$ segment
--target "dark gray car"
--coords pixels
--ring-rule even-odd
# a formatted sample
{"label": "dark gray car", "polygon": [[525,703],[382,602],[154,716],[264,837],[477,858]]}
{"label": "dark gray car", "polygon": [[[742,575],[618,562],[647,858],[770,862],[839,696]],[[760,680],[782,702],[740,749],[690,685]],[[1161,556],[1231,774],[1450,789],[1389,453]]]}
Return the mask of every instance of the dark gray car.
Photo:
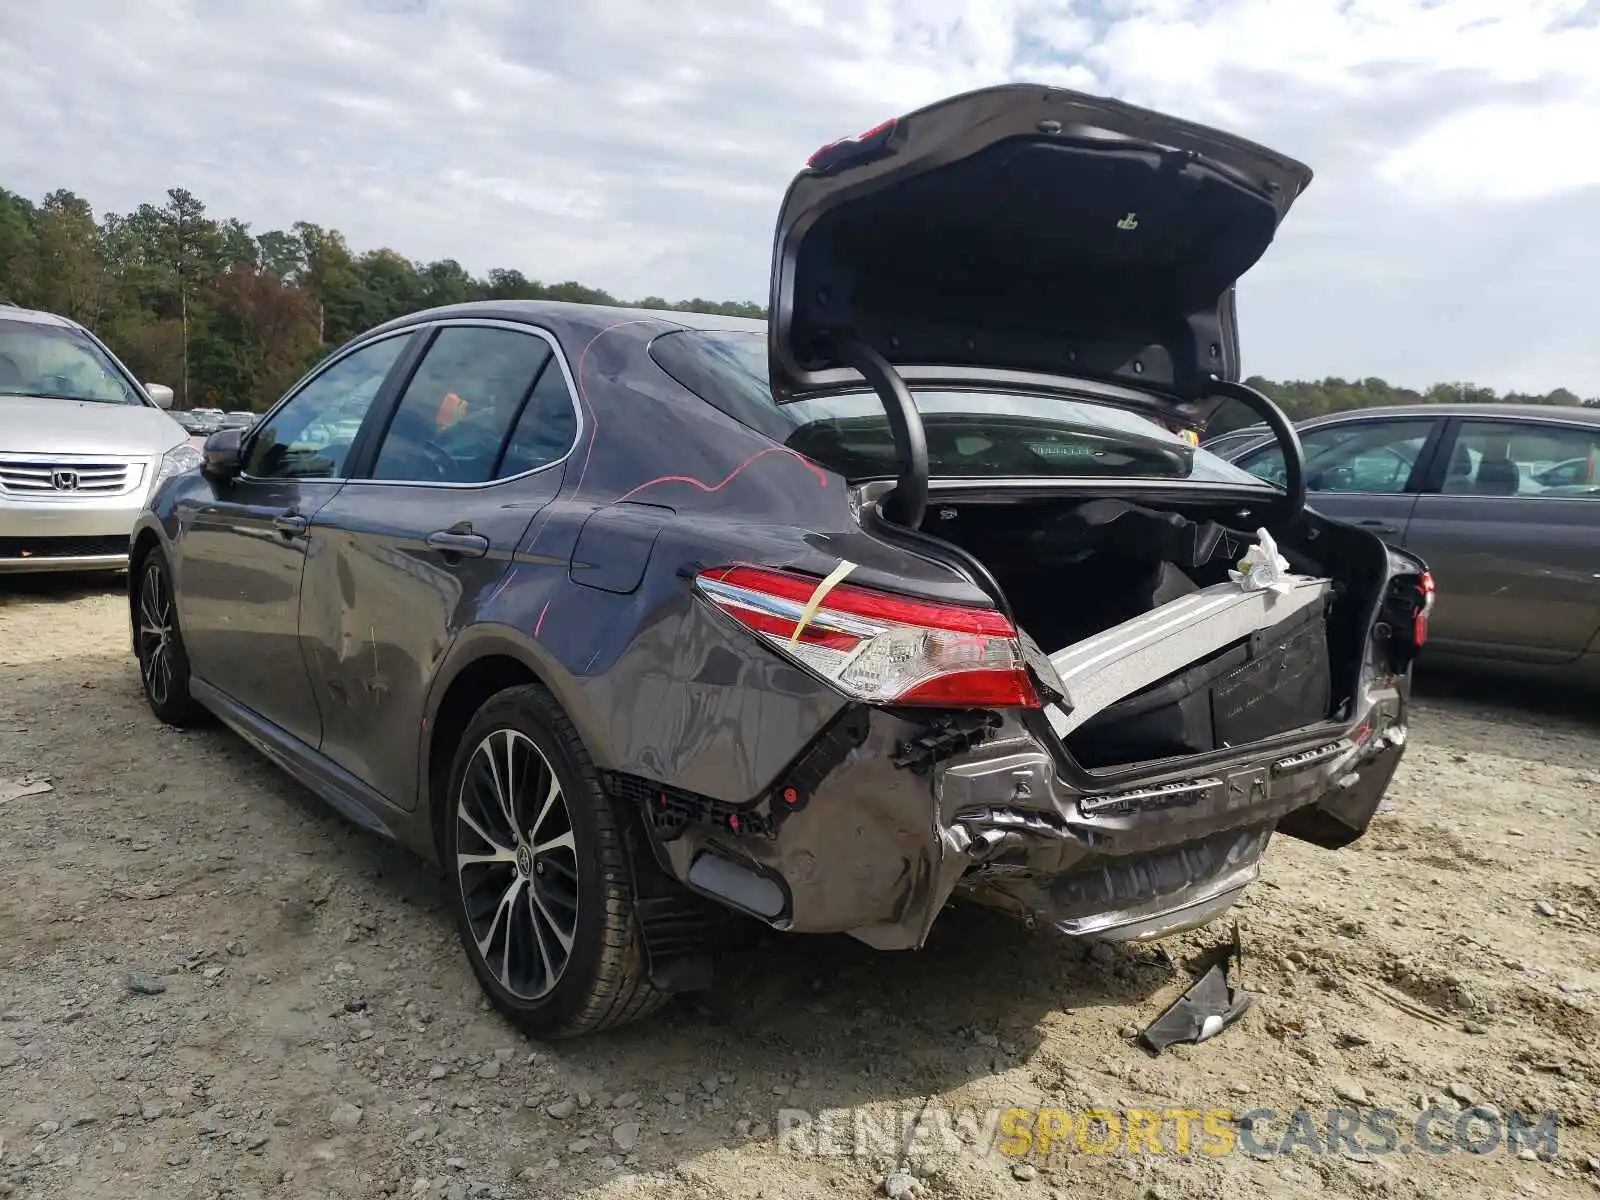
{"label": "dark gray car", "polygon": [[[1310,173],[1260,146],[1112,102],[1027,86],[964,95],[820,151],[789,190],[778,223],[770,322],[545,303],[481,303],[422,312],[363,334],[314,370],[250,430],[213,434],[203,469],[162,489],[137,527],[130,590],[134,645],[151,708],[175,725],[213,713],[357,822],[441,860],[468,961],[496,1005],[544,1034],[573,1034],[637,1017],[673,991],[699,985],[730,911],[792,933],[847,933],[878,949],[918,948],[953,895],[1074,936],[1147,939],[1203,924],[1236,901],[1276,832],[1337,848],[1363,834],[1403,753],[1409,677],[1432,598],[1424,564],[1369,533],[1306,513],[1294,428],[1269,401],[1239,384],[1232,283],[1264,250]],[[1285,442],[1288,486],[1278,490],[1168,432],[1198,423],[1223,396],[1253,406]]]}
{"label": "dark gray car", "polygon": [[[1361,526],[1427,560],[1442,596],[1431,618],[1430,655],[1600,685],[1600,408],[1504,404],[1434,404],[1357,410],[1307,421],[1299,426],[1313,508]],[[1261,478],[1282,482],[1284,455],[1268,435],[1222,453]]]}

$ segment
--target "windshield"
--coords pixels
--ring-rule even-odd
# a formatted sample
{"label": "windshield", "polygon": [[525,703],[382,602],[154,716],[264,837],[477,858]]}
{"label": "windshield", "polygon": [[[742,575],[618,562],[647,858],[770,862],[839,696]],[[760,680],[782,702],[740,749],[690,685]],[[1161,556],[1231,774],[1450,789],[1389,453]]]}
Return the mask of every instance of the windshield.
{"label": "windshield", "polygon": [[78,330],[71,327],[0,318],[0,396],[14,395],[139,406],[144,403],[135,388],[98,346]]}
{"label": "windshield", "polygon": [[[1103,404],[1051,395],[940,388],[915,390],[913,396],[926,428],[930,475],[937,478],[1028,477],[1140,477],[1261,486],[1262,480],[1185,441],[1156,420]],[[752,332],[673,331],[652,342],[651,355],[674,378],[735,419],[853,479],[894,476],[896,455],[888,420],[879,399],[869,392],[829,395],[778,406],[771,396],[765,335]]]}

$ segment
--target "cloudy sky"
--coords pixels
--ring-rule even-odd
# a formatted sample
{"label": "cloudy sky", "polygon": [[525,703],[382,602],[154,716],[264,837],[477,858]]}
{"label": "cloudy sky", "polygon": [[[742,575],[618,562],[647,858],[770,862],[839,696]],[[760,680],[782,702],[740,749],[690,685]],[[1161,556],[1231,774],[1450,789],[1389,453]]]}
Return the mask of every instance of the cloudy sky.
{"label": "cloudy sky", "polygon": [[455,257],[476,272],[503,265],[545,280],[575,279],[622,295],[764,299],[772,222],[786,181],[816,146],[955,91],[1017,78],[1081,88],[1228,127],[1310,163],[1317,176],[1266,258],[1240,285],[1245,368],[1274,377],[1378,376],[1413,385],[1464,378],[1501,389],[1600,388],[1600,0],[502,0],[38,0],[0,4],[0,185],[36,198],[64,185],[103,209],[127,210],[178,185],[261,231],[303,219],[340,228],[358,250],[388,245],[415,259]]}

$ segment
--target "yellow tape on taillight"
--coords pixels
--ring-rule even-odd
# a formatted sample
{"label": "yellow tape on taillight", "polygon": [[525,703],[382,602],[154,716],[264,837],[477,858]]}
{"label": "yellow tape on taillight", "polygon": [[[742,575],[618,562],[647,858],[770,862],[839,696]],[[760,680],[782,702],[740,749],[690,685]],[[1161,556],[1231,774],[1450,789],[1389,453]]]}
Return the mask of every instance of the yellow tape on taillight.
{"label": "yellow tape on taillight", "polygon": [[789,639],[791,645],[797,644],[800,635],[814,617],[829,593],[855,569],[856,564],[847,560],[841,560],[837,567],[820,582],[805,605],[798,620],[794,631]]}

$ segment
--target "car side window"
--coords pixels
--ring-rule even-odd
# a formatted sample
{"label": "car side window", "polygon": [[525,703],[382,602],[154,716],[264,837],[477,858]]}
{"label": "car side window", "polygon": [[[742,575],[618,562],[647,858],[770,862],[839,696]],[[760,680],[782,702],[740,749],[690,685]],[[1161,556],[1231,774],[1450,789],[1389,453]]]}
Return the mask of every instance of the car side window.
{"label": "car side window", "polygon": [[558,361],[553,356],[540,376],[517,422],[497,475],[507,477],[525,472],[558,460],[571,449],[577,430],[577,420],[572,395]]}
{"label": "car side window", "polygon": [[1522,422],[1501,422],[1467,418],[1461,424],[1442,489],[1445,494],[1600,499],[1600,426],[1593,429]]}
{"label": "car side window", "polygon": [[385,434],[371,473],[374,479],[420,482],[481,483],[493,478],[509,433],[526,403],[531,406],[537,385],[553,356],[549,343],[534,333],[494,327],[448,326],[439,332],[411,380]]}
{"label": "car side window", "polygon": [[[1392,494],[1403,492],[1432,429],[1433,419],[1393,421],[1364,421],[1307,431],[1301,438],[1306,464],[1307,488],[1314,492]],[[1248,457],[1239,464],[1258,477],[1281,486],[1285,479],[1283,450],[1274,445]]]}
{"label": "car side window", "polygon": [[337,360],[312,379],[269,419],[259,423],[249,441],[243,471],[256,478],[340,478],[351,446],[382,384],[409,341],[409,336],[394,336],[375,343]]}

